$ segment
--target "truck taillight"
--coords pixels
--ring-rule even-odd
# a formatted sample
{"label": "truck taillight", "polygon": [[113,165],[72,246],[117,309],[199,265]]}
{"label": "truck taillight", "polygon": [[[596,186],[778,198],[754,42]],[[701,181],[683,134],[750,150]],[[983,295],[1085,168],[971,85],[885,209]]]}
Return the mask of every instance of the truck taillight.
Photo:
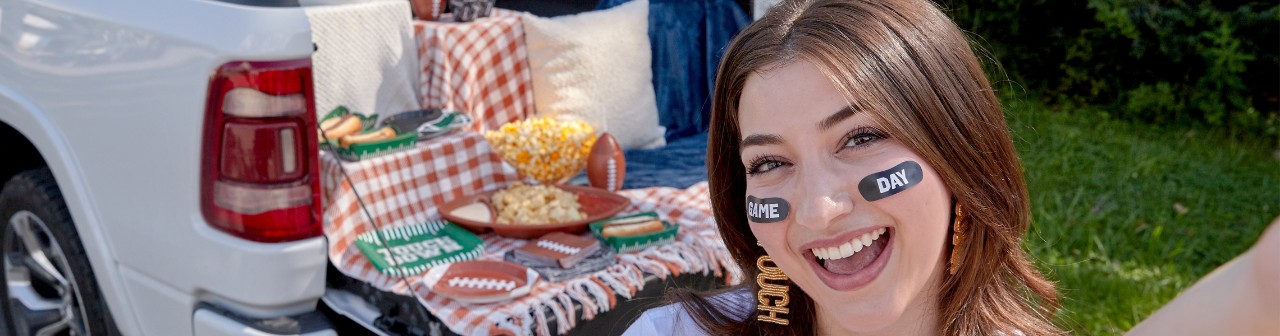
{"label": "truck taillight", "polygon": [[244,239],[261,242],[277,242],[298,240],[321,235],[318,147],[311,61],[307,59],[287,61],[265,62],[231,62],[220,67],[211,79],[206,107],[202,151],[201,184],[201,210],[205,218],[213,227]]}

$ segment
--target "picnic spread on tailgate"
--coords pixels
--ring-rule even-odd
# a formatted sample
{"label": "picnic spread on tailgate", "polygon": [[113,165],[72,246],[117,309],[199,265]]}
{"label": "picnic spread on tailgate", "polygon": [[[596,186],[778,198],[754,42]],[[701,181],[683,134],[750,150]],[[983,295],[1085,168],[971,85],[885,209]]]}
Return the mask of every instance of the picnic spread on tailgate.
{"label": "picnic spread on tailgate", "polygon": [[[316,130],[319,141],[322,215],[331,274],[330,288],[358,296],[381,316],[366,321],[392,334],[541,335],[606,332],[584,325],[595,319],[595,325],[623,325],[644,301],[675,285],[724,286],[744,281],[715,229],[707,183],[625,189],[655,175],[641,152],[627,170],[627,151],[662,148],[674,133],[684,134],[696,128],[677,119],[661,125],[649,67],[651,58],[634,52],[648,50],[646,5],[620,5],[615,12],[627,20],[602,20],[595,26],[627,35],[607,34],[629,57],[600,57],[583,54],[555,22],[512,11],[491,8],[491,0],[413,0],[410,35],[417,48],[417,82],[407,86],[410,100],[396,87],[380,87],[375,100],[341,90],[317,106]],[[587,69],[606,71],[605,77],[556,72]],[[583,64],[577,67],[555,67],[561,57]],[[321,44],[318,53],[342,50]],[[441,11],[449,1],[454,11]]]}
{"label": "picnic spread on tailgate", "polygon": [[[706,202],[704,194],[694,198],[661,188],[619,190],[625,176],[625,158],[617,141],[608,132],[596,132],[589,123],[573,119],[535,118],[513,121],[494,130],[481,133],[466,129],[473,120],[464,113],[431,109],[380,116],[338,107],[317,123],[327,160],[323,166],[330,177],[322,183],[332,194],[326,196],[326,230],[333,240],[331,257],[338,268],[383,290],[418,296],[434,315],[458,317],[459,311],[471,312],[462,321],[444,320],[455,333],[478,333],[488,323],[522,330],[482,316],[504,316],[505,321],[519,320],[518,314],[491,315],[501,311],[573,309],[573,303],[589,308],[585,316],[607,311],[615,302],[612,295],[628,297],[644,284],[640,272],[662,276],[698,272],[720,275],[727,261],[708,254],[709,239],[688,231],[691,243],[677,243],[682,220],[693,220],[700,232],[714,231],[709,212],[687,211],[682,202]],[[581,174],[576,185],[565,182]],[[705,194],[705,186],[691,192]]]}
{"label": "picnic spread on tailgate", "polygon": [[[508,123],[498,130],[486,132],[485,137],[502,158],[520,174],[533,180],[529,184],[518,180],[498,190],[459,197],[440,206],[440,214],[446,221],[432,220],[420,224],[367,231],[356,238],[356,246],[378,271],[390,276],[426,275],[422,281],[436,293],[467,303],[491,303],[521,297],[539,280],[537,268],[544,272],[557,271],[551,278],[563,279],[567,271],[590,258],[591,267],[581,268],[575,274],[597,271],[611,264],[616,253],[624,253],[672,242],[679,226],[663,220],[653,211],[617,217],[631,203],[629,199],[614,192],[621,183],[626,163],[616,141],[607,132],[597,136],[591,126],[582,121],[536,118]],[[424,133],[461,128],[468,123],[454,120],[469,120],[464,114],[429,110],[406,112],[383,120],[382,127],[369,127],[377,122],[378,115],[359,115],[339,106],[320,122],[321,139],[327,139],[326,146],[340,158],[355,161],[387,154],[414,146],[417,140],[431,138]],[[508,262],[474,260],[485,251],[483,242],[476,234],[487,233],[526,240],[525,244],[508,252]],[[600,186],[579,186],[558,184],[587,167],[588,160],[603,163],[589,167],[606,172],[587,170],[591,175],[608,177],[606,181],[591,181]],[[593,147],[596,143],[608,146],[605,150]],[[596,253],[606,249],[615,253]]]}

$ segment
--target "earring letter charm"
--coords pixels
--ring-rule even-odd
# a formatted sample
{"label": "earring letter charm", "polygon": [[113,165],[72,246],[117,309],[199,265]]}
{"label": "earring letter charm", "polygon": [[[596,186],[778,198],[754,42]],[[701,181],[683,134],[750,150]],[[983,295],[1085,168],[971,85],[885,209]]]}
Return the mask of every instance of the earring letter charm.
{"label": "earring letter charm", "polygon": [[[789,314],[787,306],[789,302],[789,286],[784,282],[790,279],[776,266],[768,255],[763,255],[757,259],[757,266],[760,271],[756,279],[760,289],[757,294],[758,304],[757,308],[763,313],[757,316],[759,321],[774,323],[781,325],[789,325],[789,319],[778,316]],[[770,283],[770,280],[783,283]],[[773,264],[767,267],[766,263]]]}
{"label": "earring letter charm", "polygon": [[965,239],[965,232],[966,224],[964,220],[965,216],[962,206],[957,202],[955,206],[955,217],[953,225],[952,249],[949,264],[949,274],[953,275],[956,274],[962,262],[959,252],[964,239]]}

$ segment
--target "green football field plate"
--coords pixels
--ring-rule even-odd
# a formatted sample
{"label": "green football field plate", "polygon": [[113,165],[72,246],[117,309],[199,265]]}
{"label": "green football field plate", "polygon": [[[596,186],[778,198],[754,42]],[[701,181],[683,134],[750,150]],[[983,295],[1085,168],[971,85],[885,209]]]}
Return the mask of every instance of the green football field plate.
{"label": "green football field plate", "polygon": [[474,259],[484,253],[484,245],[482,240],[468,231],[445,221],[432,221],[422,224],[381,230],[382,236],[386,244],[382,244],[375,231],[366,232],[356,237],[356,245],[361,251],[380,272],[392,276],[409,276],[422,273],[432,267],[455,262]]}

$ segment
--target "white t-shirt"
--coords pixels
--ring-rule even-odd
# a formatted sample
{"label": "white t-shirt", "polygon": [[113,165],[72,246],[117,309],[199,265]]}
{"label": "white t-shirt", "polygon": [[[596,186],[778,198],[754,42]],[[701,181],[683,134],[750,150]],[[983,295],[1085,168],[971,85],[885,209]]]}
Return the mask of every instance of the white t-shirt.
{"label": "white t-shirt", "polygon": [[[645,312],[624,332],[622,336],[639,336],[662,335],[683,336],[708,335],[697,324],[695,320],[681,304],[673,304],[651,309]],[[714,303],[722,303],[721,309],[733,317],[739,320],[745,319],[755,308],[755,303],[750,292],[744,289],[717,295],[709,300]]]}
{"label": "white t-shirt", "polygon": [[[699,327],[693,318],[681,304],[673,304],[647,310],[621,335],[632,336],[668,335],[675,336],[711,336]],[[717,295],[710,299],[711,303],[722,303],[721,309],[739,321],[746,319],[756,307],[753,295],[745,289],[741,289]],[[999,331],[995,335],[1004,336],[1027,336],[1021,330],[1015,330],[1010,335]]]}

